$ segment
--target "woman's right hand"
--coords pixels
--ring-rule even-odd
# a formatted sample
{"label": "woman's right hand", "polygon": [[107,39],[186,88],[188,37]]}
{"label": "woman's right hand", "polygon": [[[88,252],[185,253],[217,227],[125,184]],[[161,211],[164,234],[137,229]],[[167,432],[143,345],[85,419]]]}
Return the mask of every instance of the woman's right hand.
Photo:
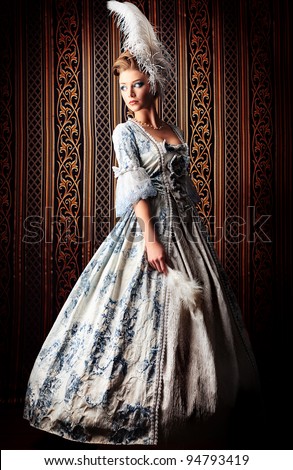
{"label": "woman's right hand", "polygon": [[141,199],[134,205],[134,209],[144,237],[145,243],[145,250],[147,255],[147,259],[152,268],[157,270],[162,273],[167,274],[167,267],[166,263],[167,257],[164,246],[160,243],[156,237],[156,233],[153,225],[151,212],[148,199]]}
{"label": "woman's right hand", "polygon": [[153,241],[155,242],[150,242],[146,243],[146,251],[148,262],[152,267],[162,273],[167,274],[167,269],[166,258],[167,258],[164,246],[159,242],[157,241]]}

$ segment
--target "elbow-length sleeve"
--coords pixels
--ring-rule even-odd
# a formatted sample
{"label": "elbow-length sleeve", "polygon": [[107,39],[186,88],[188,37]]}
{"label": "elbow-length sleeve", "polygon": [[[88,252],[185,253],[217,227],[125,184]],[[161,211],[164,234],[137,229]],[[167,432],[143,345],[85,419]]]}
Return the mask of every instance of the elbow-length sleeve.
{"label": "elbow-length sleeve", "polygon": [[119,124],[114,130],[112,138],[113,140],[114,148],[119,167],[113,166],[114,175],[117,179],[116,192],[116,199],[115,203],[117,216],[120,217],[133,205],[141,199],[146,199],[150,197],[156,196],[157,192],[153,185],[150,177],[144,168],[140,166],[139,154],[135,139],[132,130],[128,128],[123,124]]}

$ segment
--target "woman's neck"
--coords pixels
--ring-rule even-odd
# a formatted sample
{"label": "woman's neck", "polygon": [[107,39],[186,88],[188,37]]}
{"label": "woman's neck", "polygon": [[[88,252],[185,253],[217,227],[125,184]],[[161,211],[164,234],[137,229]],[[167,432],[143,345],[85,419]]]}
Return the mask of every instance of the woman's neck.
{"label": "woman's neck", "polygon": [[152,109],[147,109],[141,110],[135,113],[135,118],[139,123],[149,125],[154,128],[158,128],[162,125],[162,121],[158,115],[158,114],[155,108],[150,108]]}

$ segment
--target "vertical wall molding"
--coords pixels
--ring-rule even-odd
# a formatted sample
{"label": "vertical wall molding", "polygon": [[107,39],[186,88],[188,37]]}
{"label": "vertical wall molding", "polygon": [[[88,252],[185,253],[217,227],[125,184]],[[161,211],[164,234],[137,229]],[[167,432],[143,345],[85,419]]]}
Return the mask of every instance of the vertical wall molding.
{"label": "vertical wall molding", "polygon": [[[271,317],[273,276],[269,274],[273,272],[273,233],[272,229],[273,203],[273,142],[272,75],[272,57],[271,53],[272,37],[272,26],[270,4],[263,0],[250,0],[250,11],[251,25],[250,36],[251,58],[251,71],[250,75],[251,83],[251,123],[252,131],[251,135],[252,169],[252,194],[253,200],[252,227],[252,253],[253,285],[252,290],[254,317],[253,325],[256,336],[263,330],[269,333]],[[263,216],[269,216],[261,231],[257,231],[255,223]]]}
{"label": "vertical wall molding", "polygon": [[44,242],[42,246],[43,268],[43,281],[44,289],[43,296],[44,300],[43,305],[44,324],[43,337],[45,337],[53,322],[55,309],[53,279],[54,274],[53,251],[54,229],[55,171],[55,154],[56,150],[55,139],[55,76],[54,53],[54,44],[53,40],[54,36],[53,25],[53,0],[45,0],[44,6],[42,14],[43,18],[44,32],[44,68],[43,72],[44,78],[44,110],[43,114],[44,118],[44,141],[43,145],[44,151],[44,179],[43,198],[44,204],[43,208],[44,226]]}
{"label": "vertical wall molding", "polygon": [[37,313],[43,311],[43,279],[42,246],[44,242],[43,237],[43,176],[44,172],[43,137],[44,128],[43,109],[43,65],[42,18],[41,5],[33,0],[27,0],[23,14],[23,19],[27,26],[24,30],[25,39],[24,62],[26,66],[23,73],[26,89],[27,100],[24,105],[26,109],[24,116],[26,132],[26,147],[25,151],[27,156],[26,165],[24,169],[24,181],[25,201],[22,245],[23,249],[24,277],[24,292],[21,306],[23,331],[22,353],[27,359],[27,363],[22,366],[22,381],[25,382],[30,372],[30,365],[34,363],[35,357],[39,350],[43,327],[43,316]]}
{"label": "vertical wall molding", "polygon": [[240,258],[240,246],[243,241],[240,231],[242,222],[240,219],[240,202],[242,196],[239,191],[240,181],[240,162],[239,131],[240,127],[239,114],[239,41],[238,32],[239,28],[238,21],[238,1],[234,0],[225,0],[222,2],[223,14],[223,26],[224,56],[223,67],[224,65],[224,94],[225,130],[225,186],[224,184],[225,202],[224,237],[225,243],[224,264],[225,268],[229,273],[229,279],[235,294],[239,297],[240,287],[239,289],[241,259]]}
{"label": "vertical wall molding", "polygon": [[82,163],[81,149],[82,141],[82,128],[80,107],[81,103],[81,89],[80,84],[81,62],[80,39],[81,30],[79,4],[79,0],[56,0],[56,63],[57,100],[56,111],[56,131],[57,135],[56,150],[56,216],[55,259],[56,293],[56,302],[57,310],[60,310],[80,274],[80,241],[82,237],[81,219],[82,215],[81,179]]}
{"label": "vertical wall molding", "polygon": [[180,0],[176,3],[177,9],[175,17],[176,23],[176,49],[177,71],[177,104],[176,108],[177,110],[176,123],[182,130],[186,141],[189,142],[189,116],[188,112],[189,108],[189,104],[188,100],[189,96],[188,87],[189,83],[188,64],[187,31],[186,24],[186,3],[184,0]]}
{"label": "vertical wall molding", "polygon": [[[160,34],[161,41],[166,47],[170,54],[173,66],[173,73],[168,82],[168,86],[165,91],[164,99],[162,103],[162,109],[161,116],[163,120],[174,124],[178,124],[177,113],[178,107],[178,80],[181,79],[178,75],[178,58],[176,55],[176,44],[178,40],[176,37],[176,27],[178,12],[178,7],[177,2],[166,0],[161,0],[160,2],[156,2],[159,21],[159,25],[158,29]],[[184,76],[181,78],[184,80]]]}
{"label": "vertical wall molding", "polygon": [[111,138],[113,129],[121,121],[122,111],[120,99],[120,93],[117,79],[113,77],[112,70],[112,66],[119,53],[119,37],[117,29],[114,25],[114,19],[110,17],[105,4],[102,10],[99,0],[94,0],[93,5],[94,53],[94,84],[95,88],[94,93],[95,151],[95,199],[94,218],[95,222],[94,233],[94,251],[98,248],[109,233],[115,222],[114,200],[115,196],[114,177],[111,166],[114,165],[112,151],[112,142]]}
{"label": "vertical wall molding", "polygon": [[239,285],[239,295],[238,297],[242,313],[246,326],[250,331],[252,313],[251,306],[251,293],[250,289],[251,277],[251,244],[248,239],[249,235],[249,222],[248,218],[249,214],[248,208],[252,206],[251,199],[251,184],[250,180],[251,174],[251,148],[250,144],[251,138],[250,132],[251,124],[250,108],[249,77],[250,70],[249,61],[249,52],[248,19],[247,4],[246,0],[241,0],[239,4],[238,19],[239,28],[238,32],[239,36],[239,67],[238,71],[239,77],[239,134],[240,170],[239,193],[241,197],[239,211],[240,218],[245,222],[243,229],[244,241],[240,246],[240,251],[241,267]]}
{"label": "vertical wall molding", "polygon": [[[11,3],[5,10],[0,12],[0,196],[1,200],[0,209],[1,236],[0,251],[0,294],[1,298],[0,309],[0,329],[2,336],[0,344],[1,357],[6,359],[1,361],[1,389],[0,402],[9,400],[12,395],[7,385],[8,378],[11,367],[7,356],[7,352],[11,347],[11,330],[12,318],[14,314],[12,302],[13,276],[13,265],[12,261],[13,253],[13,232],[12,228],[13,218],[13,199],[14,195],[13,191],[14,169],[13,147],[14,135],[13,110],[14,101],[13,62],[13,9]],[[3,388],[4,383],[8,388]]]}
{"label": "vertical wall molding", "polygon": [[222,3],[218,0],[213,0],[212,8],[213,50],[213,94],[214,98],[213,115],[214,122],[213,157],[214,202],[213,226],[211,230],[215,248],[220,259],[223,264],[225,263],[225,232],[224,234],[226,212],[225,203],[225,158],[225,77],[224,70],[223,17]]}
{"label": "vertical wall molding", "polygon": [[212,151],[213,139],[212,112],[212,86],[211,82],[212,70],[212,57],[210,48],[211,36],[210,2],[207,0],[192,1],[189,4],[188,16],[189,20],[189,39],[190,61],[190,120],[191,130],[190,147],[191,161],[190,172],[201,199],[201,203],[198,207],[198,212],[205,222],[210,234],[211,232],[211,220],[213,209],[212,184]]}
{"label": "vertical wall molding", "polygon": [[26,111],[27,107],[26,96],[26,72],[25,53],[26,41],[24,25],[25,13],[23,4],[20,4],[15,14],[15,37],[14,41],[15,49],[15,80],[14,84],[15,98],[15,112],[14,117],[15,139],[15,157],[14,208],[14,225],[13,254],[14,290],[13,294],[12,343],[13,345],[11,357],[14,366],[10,373],[10,392],[14,399],[18,396],[18,390],[19,378],[21,377],[22,345],[23,337],[21,333],[23,324],[22,317],[22,310],[24,303],[24,284],[25,276],[23,234],[26,202],[25,175],[25,171],[27,164],[27,128]]}
{"label": "vertical wall molding", "polygon": [[94,91],[94,53],[93,49],[94,45],[93,22],[93,7],[92,2],[88,0],[84,0],[82,4],[82,76],[88,78],[82,81],[82,89],[83,105],[82,109],[83,133],[83,196],[82,194],[83,203],[82,238],[80,242],[82,245],[82,266],[85,267],[90,260],[93,254],[94,217],[95,215],[94,203],[95,199],[95,187],[94,183],[95,169],[95,135],[94,124],[95,120],[93,103],[95,98]]}

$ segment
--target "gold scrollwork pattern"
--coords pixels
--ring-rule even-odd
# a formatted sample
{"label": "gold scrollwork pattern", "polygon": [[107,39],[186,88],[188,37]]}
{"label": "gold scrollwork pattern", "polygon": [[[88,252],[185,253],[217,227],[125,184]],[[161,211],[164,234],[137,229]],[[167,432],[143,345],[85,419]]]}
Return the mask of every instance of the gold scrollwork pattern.
{"label": "gold scrollwork pattern", "polygon": [[254,237],[252,256],[254,281],[253,286],[253,297],[255,317],[255,324],[257,329],[262,327],[271,309],[272,301],[272,242],[272,193],[273,173],[272,150],[273,135],[272,106],[271,61],[270,53],[271,27],[270,12],[268,2],[261,0],[252,0],[250,5],[251,13],[251,47],[252,55],[251,78],[252,108],[252,161],[253,165],[252,186],[255,210],[254,217],[256,221],[263,216],[269,216],[262,232]]}
{"label": "gold scrollwork pattern", "polygon": [[203,218],[209,231],[210,229],[210,217],[212,209],[211,174],[212,170],[211,161],[212,133],[211,110],[211,85],[210,81],[211,69],[211,54],[209,45],[211,32],[210,27],[209,4],[209,0],[192,0],[189,5],[190,30],[189,43],[191,57],[190,72],[191,99],[190,104],[191,136],[190,146],[191,158],[190,172],[201,198],[201,203],[198,208],[199,213]]}
{"label": "gold scrollwork pattern", "polygon": [[77,8],[77,1],[69,0],[58,0],[56,5],[57,11],[56,43],[57,49],[57,68],[56,72],[57,86],[57,109],[56,122],[58,131],[57,144],[57,178],[56,185],[57,199],[56,222],[56,260],[57,291],[56,299],[57,307],[60,308],[71,290],[79,275],[79,248],[80,232],[79,223],[81,208],[80,184],[81,166],[80,148],[81,144],[81,126],[79,114],[80,108],[80,88],[79,79],[80,69],[79,30],[79,16]]}

